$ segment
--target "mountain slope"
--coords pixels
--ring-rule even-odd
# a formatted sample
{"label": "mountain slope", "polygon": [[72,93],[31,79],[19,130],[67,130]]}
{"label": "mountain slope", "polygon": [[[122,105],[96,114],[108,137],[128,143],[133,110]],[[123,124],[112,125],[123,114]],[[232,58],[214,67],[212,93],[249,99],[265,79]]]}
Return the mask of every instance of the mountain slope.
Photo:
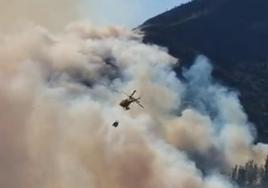
{"label": "mountain slope", "polygon": [[191,2],[175,8],[151,19],[142,24],[139,28],[145,32],[144,42],[149,43],[154,43],[159,45],[168,47],[170,53],[179,58],[184,66],[190,65],[197,54],[203,54],[209,57],[214,64],[215,69],[213,74],[216,79],[231,87],[240,91],[240,99],[251,121],[256,124],[260,141],[268,142],[268,43],[268,0],[195,0]]}

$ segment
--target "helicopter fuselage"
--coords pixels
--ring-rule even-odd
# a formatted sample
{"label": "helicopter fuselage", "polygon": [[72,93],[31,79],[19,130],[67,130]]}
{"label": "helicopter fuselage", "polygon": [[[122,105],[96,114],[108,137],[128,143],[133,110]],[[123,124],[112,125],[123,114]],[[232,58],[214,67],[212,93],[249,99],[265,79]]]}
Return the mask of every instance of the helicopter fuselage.
{"label": "helicopter fuselage", "polygon": [[132,98],[128,99],[126,99],[120,102],[120,106],[122,106],[125,110],[129,110],[129,108],[130,110],[129,105],[135,101],[139,100],[138,99]]}

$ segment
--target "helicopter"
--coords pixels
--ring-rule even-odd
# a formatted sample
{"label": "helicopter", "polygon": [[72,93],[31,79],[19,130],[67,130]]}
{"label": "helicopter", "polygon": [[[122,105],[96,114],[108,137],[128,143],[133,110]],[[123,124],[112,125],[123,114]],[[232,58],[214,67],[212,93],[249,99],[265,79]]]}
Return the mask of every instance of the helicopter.
{"label": "helicopter", "polygon": [[129,95],[127,99],[122,100],[122,101],[118,104],[126,110],[130,110],[130,109],[129,105],[134,102],[140,106],[141,108],[145,108],[144,107],[140,102],[141,97],[136,98],[134,97],[133,97],[136,92],[136,90],[134,90],[131,95]]}
{"label": "helicopter", "polygon": [[[140,106],[141,108],[145,108],[144,107],[140,102],[141,97],[136,98],[134,97],[133,97],[136,92],[136,90],[134,90],[131,95],[128,95],[123,92],[128,98],[127,98],[123,100],[118,104],[122,107],[124,107],[122,108],[126,110],[130,110],[130,109],[129,105],[134,102]],[[116,122],[113,122],[112,126],[116,128],[117,127],[119,126],[119,121],[114,121]]]}

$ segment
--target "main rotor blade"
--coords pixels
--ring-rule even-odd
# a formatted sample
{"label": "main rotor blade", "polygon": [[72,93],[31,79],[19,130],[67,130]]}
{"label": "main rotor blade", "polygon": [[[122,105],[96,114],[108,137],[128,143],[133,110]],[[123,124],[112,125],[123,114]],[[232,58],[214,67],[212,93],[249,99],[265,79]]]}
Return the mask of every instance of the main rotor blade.
{"label": "main rotor blade", "polygon": [[139,101],[135,101],[137,105],[138,103],[138,105],[143,108],[145,107],[141,104],[140,103]]}
{"label": "main rotor blade", "polygon": [[136,92],[136,90],[134,90],[130,96],[130,97],[134,97],[133,96]]}
{"label": "main rotor blade", "polygon": [[119,91],[113,88],[110,88],[111,90],[118,93],[123,94],[128,97],[129,97],[129,95],[123,91]]}

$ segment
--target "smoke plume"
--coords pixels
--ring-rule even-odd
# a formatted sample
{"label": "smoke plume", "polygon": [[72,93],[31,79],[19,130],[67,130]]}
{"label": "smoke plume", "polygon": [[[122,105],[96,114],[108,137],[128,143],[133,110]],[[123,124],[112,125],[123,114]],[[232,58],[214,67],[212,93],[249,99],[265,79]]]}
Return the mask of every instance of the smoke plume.
{"label": "smoke plume", "polygon": [[[232,183],[224,176],[237,164],[243,164],[252,159],[262,165],[268,150],[267,145],[261,144],[254,145],[254,132],[235,93],[215,83],[210,76],[212,68],[205,57],[199,57],[191,68],[184,72],[185,81],[179,80],[172,68],[178,61],[167,53],[166,49],[152,45],[146,45],[141,42],[142,36],[138,33],[117,27],[100,28],[84,23],[76,23],[68,26],[65,31],[59,34],[53,34],[43,28],[31,26],[16,34],[2,35],[0,46],[0,185],[6,188],[71,188],[75,187],[110,188],[170,188],[174,187],[185,188],[233,188]],[[123,92],[131,93],[135,88],[141,99],[144,109],[133,103],[129,111],[125,111],[117,104],[126,97]],[[111,124],[118,120],[119,125],[116,129]],[[204,159],[210,160],[209,165],[203,165]]]}
{"label": "smoke plume", "polygon": [[49,28],[55,30],[62,29],[65,25],[71,21],[77,20],[80,16],[79,9],[81,9],[79,4],[80,0],[76,1],[72,0],[12,0],[8,1],[4,0],[0,0],[0,10],[1,14],[0,19],[0,26],[1,24],[0,32],[10,32],[10,30],[19,30],[25,26],[25,24],[38,24]]}

